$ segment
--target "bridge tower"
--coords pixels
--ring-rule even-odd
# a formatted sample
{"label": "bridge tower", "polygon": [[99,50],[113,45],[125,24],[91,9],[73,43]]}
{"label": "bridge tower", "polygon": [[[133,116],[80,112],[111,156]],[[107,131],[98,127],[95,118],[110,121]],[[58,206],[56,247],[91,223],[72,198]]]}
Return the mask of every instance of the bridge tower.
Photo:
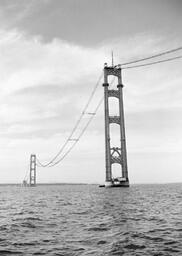
{"label": "bridge tower", "polygon": [[[105,158],[106,172],[105,187],[128,187],[129,185],[127,162],[126,140],[125,135],[124,111],[123,104],[123,88],[121,72],[121,68],[118,66],[107,66],[107,63],[105,63],[104,70],[104,81],[103,85],[104,89],[104,97],[105,119]],[[119,147],[111,147],[110,142],[110,124],[114,123],[120,126],[120,138]],[[115,97],[118,99],[119,109],[119,116],[109,116],[109,97]],[[112,175],[112,164],[118,163],[121,167],[121,177],[113,178]],[[113,89],[109,89],[108,76],[117,76],[118,81],[117,88]]]}
{"label": "bridge tower", "polygon": [[35,187],[36,185],[36,156],[35,154],[31,154],[30,159],[30,184],[29,182],[30,187]]}

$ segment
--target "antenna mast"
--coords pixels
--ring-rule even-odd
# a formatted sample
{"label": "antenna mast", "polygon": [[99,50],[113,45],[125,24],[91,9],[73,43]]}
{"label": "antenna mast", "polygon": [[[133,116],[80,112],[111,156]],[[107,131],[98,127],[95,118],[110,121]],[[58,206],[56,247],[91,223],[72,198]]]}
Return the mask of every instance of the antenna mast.
{"label": "antenna mast", "polygon": [[111,55],[112,53],[112,67],[114,67],[114,62],[113,51],[112,51]]}

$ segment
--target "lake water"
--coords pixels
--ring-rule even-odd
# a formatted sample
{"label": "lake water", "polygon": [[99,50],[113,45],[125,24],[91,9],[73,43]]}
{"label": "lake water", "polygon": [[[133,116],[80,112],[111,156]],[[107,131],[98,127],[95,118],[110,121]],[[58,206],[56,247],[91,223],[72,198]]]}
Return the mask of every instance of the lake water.
{"label": "lake water", "polygon": [[110,255],[139,256],[143,255],[168,256],[182,255],[182,184],[171,184],[161,185],[133,185],[129,188],[100,188],[95,185],[42,185],[35,188],[26,188],[15,186],[0,186],[0,255],[61,255],[66,256],[79,255],[112,256]]}

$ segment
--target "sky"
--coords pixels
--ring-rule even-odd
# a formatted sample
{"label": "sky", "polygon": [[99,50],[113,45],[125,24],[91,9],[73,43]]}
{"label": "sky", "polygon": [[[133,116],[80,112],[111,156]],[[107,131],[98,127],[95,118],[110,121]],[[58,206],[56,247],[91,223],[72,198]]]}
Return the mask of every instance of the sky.
{"label": "sky", "polygon": [[[73,128],[103,70],[104,62],[111,66],[111,51],[114,51],[114,64],[142,58],[181,46],[182,36],[181,32],[182,22],[182,0],[160,0],[156,1],[144,0],[38,0],[0,0],[0,121],[0,183],[21,183],[25,175],[29,170],[30,154],[35,153],[42,162],[50,161],[61,147]],[[182,77],[181,72],[182,60],[178,60],[170,62],[129,70],[123,70],[124,100],[129,179],[131,183],[153,183],[182,182],[182,99]],[[104,134],[104,109],[102,104],[95,117],[82,138],[70,154],[57,166],[50,168],[37,168],[37,182],[72,182],[101,183],[105,181]],[[102,80],[88,110],[92,112],[103,94]],[[111,126],[112,135],[111,140],[113,144],[118,142],[118,127]],[[110,102],[110,108],[114,114],[117,109],[117,103],[113,98]],[[119,175],[118,165],[113,165],[113,175]],[[182,51],[167,57],[182,55]],[[89,117],[85,116],[83,122]]]}

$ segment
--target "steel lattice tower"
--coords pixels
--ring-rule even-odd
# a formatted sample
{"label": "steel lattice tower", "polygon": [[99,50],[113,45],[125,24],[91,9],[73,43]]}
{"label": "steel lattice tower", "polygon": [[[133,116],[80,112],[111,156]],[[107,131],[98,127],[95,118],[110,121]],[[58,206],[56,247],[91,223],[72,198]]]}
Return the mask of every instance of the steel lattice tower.
{"label": "steel lattice tower", "polygon": [[[129,185],[127,162],[126,140],[125,135],[124,111],[123,104],[123,87],[121,73],[121,68],[117,66],[112,66],[110,67],[105,64],[104,69],[104,96],[105,118],[105,154],[106,170],[106,174],[105,187],[114,187],[112,186],[128,187]],[[110,142],[110,124],[114,123],[120,126],[120,143],[119,147],[111,147]],[[119,107],[119,116],[109,116],[109,97],[115,97],[118,99]],[[114,180],[112,177],[112,164],[118,163],[121,167],[121,176]],[[108,76],[116,76],[118,79],[118,83],[117,88],[113,90],[109,89]]]}
{"label": "steel lattice tower", "polygon": [[35,154],[31,154],[30,159],[30,186],[36,186],[36,156]]}

